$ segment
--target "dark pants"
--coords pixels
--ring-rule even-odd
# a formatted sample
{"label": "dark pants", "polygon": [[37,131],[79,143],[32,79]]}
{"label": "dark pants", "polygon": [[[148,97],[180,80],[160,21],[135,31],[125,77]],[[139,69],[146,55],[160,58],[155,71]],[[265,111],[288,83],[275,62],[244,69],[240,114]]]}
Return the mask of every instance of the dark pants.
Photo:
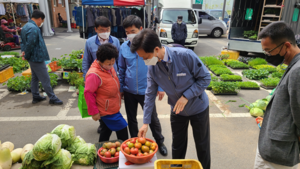
{"label": "dark pants", "polygon": [[19,36],[17,35],[13,35],[15,43],[17,44],[15,45],[20,45],[19,38]]}
{"label": "dark pants", "polygon": [[171,125],[173,137],[172,150],[172,158],[175,159],[185,159],[188,141],[188,127],[190,122],[191,124],[195,143],[197,152],[198,159],[201,163],[204,169],[210,169],[211,160],[210,153],[210,136],[209,113],[209,106],[206,110],[196,115],[185,117],[187,116],[182,116],[174,114],[171,114]]}
{"label": "dark pants", "polygon": [[[99,142],[105,141],[109,141],[110,139],[111,133],[112,135],[112,130],[110,130],[107,126],[103,121],[103,120],[100,119],[99,121],[100,123],[100,131]],[[124,128],[124,129],[117,131],[116,130],[117,138],[123,141],[127,140],[128,138],[128,134],[127,127]]]}
{"label": "dark pants", "polygon": [[[131,137],[137,137],[139,131],[138,126],[137,118],[137,113],[138,103],[140,104],[143,109],[144,105],[145,95],[136,95],[126,92],[124,92],[124,99],[126,112],[127,114],[127,118],[129,130]],[[153,137],[154,137],[158,145],[161,145],[164,141],[164,136],[162,135],[162,131],[160,122],[156,111],[156,107],[154,107],[151,119],[150,129],[151,129]]]}
{"label": "dark pants", "polygon": [[174,40],[174,43],[181,44],[183,47],[185,44],[185,39],[181,40],[177,41],[179,40]]}
{"label": "dark pants", "polygon": [[54,100],[58,98],[56,96],[54,93],[50,83],[50,78],[48,73],[48,69],[46,66],[45,62],[33,62],[29,61],[30,66],[32,75],[31,86],[31,92],[33,96],[33,98],[37,98],[40,97],[39,88],[39,80],[42,84],[42,85],[50,100]]}

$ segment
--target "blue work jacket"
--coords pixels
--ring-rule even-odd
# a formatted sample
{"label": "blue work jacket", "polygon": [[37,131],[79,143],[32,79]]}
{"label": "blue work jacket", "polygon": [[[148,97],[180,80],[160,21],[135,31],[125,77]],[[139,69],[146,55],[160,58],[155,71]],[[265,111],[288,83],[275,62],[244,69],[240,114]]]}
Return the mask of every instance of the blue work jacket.
{"label": "blue work jacket", "polygon": [[210,83],[211,79],[210,73],[202,62],[198,57],[192,50],[183,48],[171,48],[165,47],[166,52],[169,57],[169,61],[168,66],[169,71],[167,71],[162,62],[158,62],[155,66],[148,66],[147,87],[145,99],[144,112],[144,124],[151,124],[151,117],[155,103],[156,95],[159,86],[165,91],[168,97],[168,102],[171,107],[171,113],[175,113],[173,109],[180,97],[184,95],[188,100],[188,102],[185,107],[183,111],[179,113],[179,115],[186,116],[190,116],[198,114],[202,112],[208,108],[209,102],[207,94],[204,92]]}
{"label": "blue work jacket", "polygon": [[186,23],[182,22],[181,24],[175,23],[172,25],[171,33],[173,41],[174,40],[181,41],[181,40],[185,40],[187,37],[187,28]]}
{"label": "blue work jacket", "polygon": [[34,21],[30,20],[25,24],[22,29],[21,38],[21,51],[24,51],[25,53],[25,59],[32,62],[43,62],[49,60],[50,60],[46,45],[43,38],[39,28]]}
{"label": "blue work jacket", "polygon": [[[96,35],[94,36],[93,36],[86,41],[86,43],[83,60],[82,64],[83,74],[84,80],[85,78],[85,76],[89,69],[91,65],[97,58],[96,54],[98,49],[101,44],[97,35]],[[116,37],[110,36],[109,39],[109,43],[113,44],[118,50],[118,52],[120,47],[120,43],[119,41]],[[114,68],[116,72],[118,72],[117,61],[117,59],[115,65],[114,63]]]}
{"label": "blue work jacket", "polygon": [[[126,41],[121,45],[119,53],[119,62],[118,60],[119,73],[120,87],[121,85],[120,91],[123,92],[125,91],[136,95],[145,95],[145,93],[147,86],[147,76],[148,68],[145,64],[143,58],[139,57],[137,53],[132,53],[130,50],[130,45],[131,45],[130,41]],[[158,91],[163,91],[160,87]]]}

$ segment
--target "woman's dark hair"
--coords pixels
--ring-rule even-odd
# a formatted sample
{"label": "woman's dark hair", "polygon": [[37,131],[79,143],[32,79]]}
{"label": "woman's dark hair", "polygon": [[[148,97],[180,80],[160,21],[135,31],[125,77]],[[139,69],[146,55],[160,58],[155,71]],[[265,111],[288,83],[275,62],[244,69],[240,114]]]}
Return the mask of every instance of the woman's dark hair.
{"label": "woman's dark hair", "polygon": [[137,51],[138,49],[142,49],[147,53],[153,53],[154,49],[157,47],[161,48],[162,46],[160,42],[159,38],[155,31],[152,30],[148,28],[146,29],[144,29],[137,34],[133,40],[130,48],[133,53]]}
{"label": "woman's dark hair", "polygon": [[124,19],[123,24],[124,29],[128,28],[129,27],[134,26],[139,29],[142,25],[142,21],[141,21],[140,17],[139,17],[135,15],[130,15],[128,16]]}
{"label": "woman's dark hair", "polygon": [[102,63],[106,61],[107,60],[116,59],[117,61],[118,57],[118,50],[115,46],[110,43],[106,43],[104,44],[99,46],[98,50],[96,54],[97,56],[97,60],[101,62]]}
{"label": "woman's dark hair", "polygon": [[296,43],[295,35],[294,33],[290,26],[286,23],[282,21],[278,21],[280,22],[275,22],[270,24],[262,30],[259,34],[259,38],[265,38],[269,37],[271,39],[272,43],[279,45],[280,44],[287,41],[294,45],[295,47]]}
{"label": "woman's dark hair", "polygon": [[32,14],[32,18],[37,19],[41,18],[43,21],[45,18],[45,16],[43,12],[39,10],[34,10]]}
{"label": "woman's dark hair", "polygon": [[103,16],[99,16],[101,17],[97,17],[95,20],[95,27],[98,28],[99,26],[104,27],[111,27],[111,23],[109,19]]}

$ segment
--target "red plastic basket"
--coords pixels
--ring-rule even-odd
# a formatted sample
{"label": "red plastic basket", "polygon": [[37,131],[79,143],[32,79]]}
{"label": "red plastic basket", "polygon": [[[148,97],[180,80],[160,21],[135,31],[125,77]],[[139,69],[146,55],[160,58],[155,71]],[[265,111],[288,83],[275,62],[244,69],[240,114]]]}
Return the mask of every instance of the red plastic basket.
{"label": "red plastic basket", "polygon": [[98,156],[100,157],[101,161],[103,161],[105,163],[115,163],[119,161],[119,157],[107,158],[100,155],[101,150],[102,152],[103,147],[101,147],[98,151]]}

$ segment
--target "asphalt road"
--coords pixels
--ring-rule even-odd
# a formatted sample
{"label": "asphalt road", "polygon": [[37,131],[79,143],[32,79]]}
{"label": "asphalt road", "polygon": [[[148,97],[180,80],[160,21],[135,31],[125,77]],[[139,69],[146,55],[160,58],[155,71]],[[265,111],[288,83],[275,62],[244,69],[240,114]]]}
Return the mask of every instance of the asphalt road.
{"label": "asphalt road", "polygon": [[[10,141],[14,143],[16,148],[21,147],[28,143],[34,143],[43,135],[49,132],[59,124],[66,124],[73,125],[76,129],[76,133],[89,142],[93,143],[97,142],[99,136],[96,131],[99,124],[91,119],[81,119],[77,104],[78,99],[76,93],[69,93],[67,85],[62,85],[55,88],[55,92],[59,98],[64,101],[64,105],[60,106],[49,106],[48,100],[35,105],[31,105],[31,94],[21,95],[17,93],[11,93],[7,91],[5,86],[0,86],[0,138],[1,142]],[[254,118],[249,115],[248,111],[245,107],[240,108],[239,105],[247,103],[244,100],[251,102],[265,97],[271,92],[262,89],[255,91],[247,91],[241,90],[237,96],[214,96],[210,91],[206,91],[209,96],[210,102],[210,129],[212,169],[228,168],[233,169],[249,169],[253,167],[257,145],[259,130]],[[59,29],[54,37],[46,37],[45,39],[51,58],[60,56],[69,53],[73,50],[83,49],[85,41],[79,38],[78,32],[72,33],[66,33]],[[161,101],[157,101],[157,109],[165,138],[165,143],[169,151],[169,155],[165,158],[158,153],[158,158],[162,158],[171,159],[171,151],[172,137],[170,125],[170,107],[167,103],[167,96]],[[216,39],[204,36],[200,36],[198,45],[195,49],[195,53],[199,56],[203,56],[216,55],[220,54],[221,48],[227,44],[226,37]],[[191,127],[189,127],[188,148],[186,156],[187,159],[197,159],[194,141]],[[142,125],[143,113],[141,107],[139,107],[138,114],[139,127]],[[126,117],[126,112],[122,103],[121,113]],[[151,131],[149,131],[147,137],[153,139]],[[227,103],[228,100],[236,100],[236,102]],[[110,139],[116,139],[114,132]],[[233,73],[240,74],[240,70]]]}

